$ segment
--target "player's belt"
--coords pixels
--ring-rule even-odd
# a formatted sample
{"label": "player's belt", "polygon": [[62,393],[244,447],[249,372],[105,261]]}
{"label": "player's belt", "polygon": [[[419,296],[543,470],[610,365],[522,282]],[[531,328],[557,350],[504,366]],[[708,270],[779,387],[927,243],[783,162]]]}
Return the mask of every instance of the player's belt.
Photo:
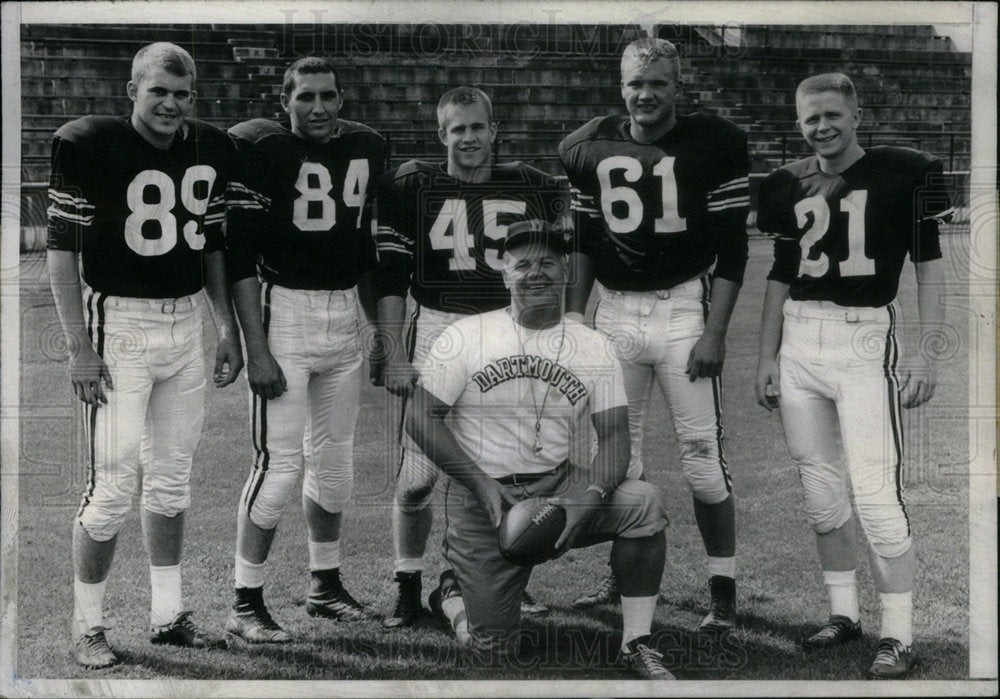
{"label": "player's belt", "polygon": [[701,296],[703,275],[680,283],[668,289],[661,289],[640,291],[636,290],[619,290],[609,289],[603,286],[599,287],[599,294],[605,297],[635,297],[652,298],[664,300],[674,297],[690,297],[695,298]]}
{"label": "player's belt", "polygon": [[529,484],[557,474],[563,471],[569,464],[568,459],[554,469],[547,471],[535,473],[512,474],[494,479],[502,485],[510,485],[519,486]]}
{"label": "player's belt", "polygon": [[878,307],[854,307],[842,306],[830,301],[820,300],[807,300],[799,301],[791,299],[786,299],[783,310],[785,315],[794,318],[843,321],[847,323],[854,323],[875,321],[886,322],[891,318],[886,306]]}
{"label": "player's belt", "polygon": [[110,307],[137,309],[147,309],[167,314],[178,312],[184,313],[196,308],[197,302],[195,295],[176,298],[147,298],[112,296],[108,296],[106,304]]}

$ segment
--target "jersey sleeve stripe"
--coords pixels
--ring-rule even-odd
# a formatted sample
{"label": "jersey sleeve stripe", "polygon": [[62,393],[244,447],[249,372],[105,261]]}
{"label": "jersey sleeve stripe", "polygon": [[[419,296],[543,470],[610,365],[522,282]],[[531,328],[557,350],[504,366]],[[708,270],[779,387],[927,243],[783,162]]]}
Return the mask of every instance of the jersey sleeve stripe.
{"label": "jersey sleeve stripe", "polygon": [[74,197],[68,193],[49,187],[48,192],[49,199],[62,206],[94,210],[95,206],[90,204],[86,198],[82,198]]}
{"label": "jersey sleeve stripe", "polygon": [[722,184],[713,190],[709,192],[709,197],[726,192],[730,190],[749,187],[749,181],[748,177],[741,177]]}
{"label": "jersey sleeve stripe", "polygon": [[744,196],[713,202],[707,206],[707,211],[717,211],[734,208],[749,207],[749,196]]}
{"label": "jersey sleeve stripe", "polygon": [[407,256],[412,258],[412,252],[403,246],[381,242],[378,242],[377,248],[380,255],[386,253],[394,253]]}
{"label": "jersey sleeve stripe", "polygon": [[89,226],[95,217],[92,215],[81,215],[75,214],[58,209],[55,205],[50,205],[47,210],[47,215],[51,218],[59,218],[72,223],[76,223]]}
{"label": "jersey sleeve stripe", "polygon": [[399,233],[389,226],[383,225],[377,227],[375,237],[377,249],[380,254],[390,252],[405,255],[412,258],[413,253],[411,249],[412,245],[411,241],[406,237]]}
{"label": "jersey sleeve stripe", "polygon": [[231,182],[227,185],[226,194],[226,199],[231,205],[249,209],[264,209],[269,207],[271,203],[271,199],[264,195],[237,182]]}

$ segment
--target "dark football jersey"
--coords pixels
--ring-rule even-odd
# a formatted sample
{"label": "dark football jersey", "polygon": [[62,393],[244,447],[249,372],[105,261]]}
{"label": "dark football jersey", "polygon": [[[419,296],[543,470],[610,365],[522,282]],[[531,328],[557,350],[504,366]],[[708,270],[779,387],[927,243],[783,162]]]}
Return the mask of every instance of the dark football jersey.
{"label": "dark football jersey", "polygon": [[503,283],[499,250],[509,225],[520,220],[538,219],[558,224],[568,209],[568,191],[560,181],[519,161],[494,165],[489,180],[475,183],[463,182],[447,174],[446,164],[412,160],[384,176],[379,182],[377,236],[379,256],[378,296],[405,295],[408,289],[419,304],[437,310],[459,313],[483,313],[509,304],[509,293]]}
{"label": "dark football jersey", "polygon": [[636,291],[668,289],[707,270],[714,263],[715,275],[741,284],[747,258],[746,220],[749,204],[747,136],[738,126],[723,118],[703,114],[679,115],[675,126],[654,144],[639,144],[631,138],[629,117],[598,117],[565,138],[559,145],[560,158],[573,188],[576,227],[580,249],[594,260],[596,278],[608,289]]}
{"label": "dark football jersey", "polygon": [[360,276],[375,266],[376,256],[372,230],[372,200],[375,179],[383,172],[387,151],[385,141],[378,133],[362,124],[340,119],[330,141],[318,142],[299,137],[277,122],[265,119],[252,119],[228,130],[242,159],[241,173],[229,190],[230,211],[227,230],[229,272],[232,282],[257,275],[264,280],[287,288],[324,290],[345,289],[355,286]]}
{"label": "dark football jersey", "polygon": [[951,204],[943,179],[942,161],[923,152],[906,148],[875,146],[845,171],[837,175],[822,173],[815,155],[786,165],[767,176],[760,188],[757,227],[774,236],[774,263],[768,278],[789,284],[792,300],[827,300],[843,306],[870,307],[885,306],[895,298],[905,256],[908,252],[915,263],[941,258],[937,222],[950,214]]}
{"label": "dark football jersey", "polygon": [[225,133],[203,122],[188,120],[167,150],[154,147],[134,129],[128,117],[89,116],[70,122],[58,129],[53,140],[48,217],[48,249],[80,252],[83,261],[83,280],[95,290],[111,295],[146,298],[170,298],[196,293],[204,286],[203,253],[224,249],[225,189],[234,165],[234,150]]}

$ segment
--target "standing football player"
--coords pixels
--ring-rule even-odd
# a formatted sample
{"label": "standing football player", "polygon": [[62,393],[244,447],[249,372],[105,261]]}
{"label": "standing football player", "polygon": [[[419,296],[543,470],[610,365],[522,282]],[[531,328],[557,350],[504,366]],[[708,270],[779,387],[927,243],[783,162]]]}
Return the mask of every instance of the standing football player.
{"label": "standing football player", "polygon": [[[853,83],[846,75],[835,73],[812,76],[799,83],[796,95],[797,126],[815,155],[783,166],[762,182],[757,226],[774,237],[774,259],[765,296],[756,390],[758,403],[770,410],[779,406],[789,452],[798,466],[831,605],[829,624],[802,641],[807,649],[823,649],[862,638],[855,578],[855,520],[850,501],[851,492],[868,545],[872,569],[882,608],[880,641],[868,673],[873,677],[894,678],[905,676],[917,662],[912,644],[912,591],[916,563],[909,522],[902,495],[903,440],[900,407],[917,407],[933,397],[936,384],[935,338],[940,338],[944,312],[938,296],[944,284],[937,222],[949,214],[948,195],[942,184],[942,161],[920,151],[895,147],[862,148],[855,137],[861,116]],[[907,253],[916,268],[921,351],[902,354],[896,339],[898,313],[893,303]]]}
{"label": "standing football player", "polygon": [[[387,351],[384,386],[396,396],[409,397],[428,352],[442,330],[461,317],[505,307],[511,298],[503,282],[499,250],[510,223],[531,219],[556,222],[569,208],[564,186],[546,174],[521,162],[493,163],[492,148],[497,135],[490,98],[478,88],[463,86],[447,91],[438,102],[439,139],[447,149],[446,162],[411,160],[388,174],[381,181],[378,196],[378,312],[383,346]],[[404,433],[399,471],[392,511],[392,524],[398,597],[393,613],[382,621],[389,628],[413,625],[421,615],[421,574],[424,554],[433,519],[430,502],[439,471]],[[543,613],[548,610],[525,594],[523,609],[526,613]],[[403,333],[407,291],[413,297],[406,340]]]}
{"label": "standing football player", "polygon": [[[189,477],[202,426],[205,384],[200,291],[204,288],[219,336],[214,373],[215,386],[224,386],[236,379],[244,364],[225,279],[224,250],[225,189],[235,158],[228,137],[212,126],[189,118],[194,104],[195,64],[187,51],[171,43],[153,43],[135,53],[126,92],[133,103],[131,117],[89,116],[67,123],[56,132],[53,143],[48,230],[48,266],[55,305],[68,346],[71,383],[75,396],[85,404],[88,479],[73,530],[74,600],[72,631],[75,661],[88,668],[106,667],[118,662],[106,639],[102,606],[118,533],[141,478],[143,531],[150,562],[151,642],[197,648],[222,647],[226,642],[199,629],[182,603],[180,563],[185,510],[190,506]],[[82,257],[82,285],[78,263]]]}
{"label": "standing football player", "polygon": [[[558,149],[573,189],[580,253],[571,255],[575,282],[567,292],[567,312],[583,314],[595,277],[600,284],[594,327],[612,338],[623,366],[631,432],[630,478],[641,478],[643,425],[655,379],[671,410],[685,477],[692,493],[696,520],[708,557],[711,610],[699,627],[704,630],[727,630],[735,623],[735,514],[730,477],[724,453],[720,387],[728,323],[741,285],[747,257],[748,170],[746,133],[724,118],[700,114],[678,115],[674,105],[679,90],[680,64],[677,50],[668,40],[640,39],[626,46],[621,61],[621,89],[629,117],[598,117],[564,139]],[[579,608],[612,601],[618,593],[613,574],[593,594],[574,601]]]}
{"label": "standing football player", "polygon": [[226,630],[250,643],[289,642],[291,636],[274,621],[263,602],[264,567],[279,519],[296,492],[303,469],[302,501],[308,527],[311,582],[305,606],[308,615],[348,621],[364,618],[368,611],[345,590],[340,579],[341,518],[353,490],[353,441],[360,400],[363,362],[359,330],[358,301],[374,316],[369,284],[376,257],[371,231],[372,205],[369,192],[384,167],[387,152],[384,138],[365,125],[337,118],[345,99],[336,70],[327,59],[306,56],[287,67],[279,102],[290,119],[290,129],[271,120],[255,119],[234,126],[229,132],[244,160],[242,186],[233,187],[234,206],[228,229],[233,294],[247,349],[251,423],[255,460],[239,501],[234,604]]}
{"label": "standing football player", "polygon": [[[520,602],[533,568],[506,561],[497,545],[503,509],[527,498],[542,497],[565,509],[566,521],[552,554],[613,539],[611,561],[620,581],[623,619],[622,654],[637,674],[646,679],[674,679],[651,639],[651,629],[665,558],[666,517],[657,488],[642,480],[626,479],[629,457],[627,410],[621,369],[606,337],[562,315],[562,300],[567,275],[566,246],[561,229],[536,220],[511,224],[500,252],[504,281],[511,293],[510,307],[462,318],[444,330],[431,348],[420,375],[406,423],[407,432],[426,456],[447,474],[445,500],[445,558],[453,566],[465,608],[470,635],[467,644],[481,661],[502,663],[510,656],[520,616]],[[588,417],[596,431],[598,447],[591,465],[569,463],[571,435],[578,420]]]}

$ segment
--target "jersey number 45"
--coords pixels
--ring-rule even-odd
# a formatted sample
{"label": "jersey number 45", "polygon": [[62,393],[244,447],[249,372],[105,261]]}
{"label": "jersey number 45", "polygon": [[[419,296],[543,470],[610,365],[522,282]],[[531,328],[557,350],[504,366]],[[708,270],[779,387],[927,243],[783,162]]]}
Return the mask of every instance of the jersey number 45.
{"label": "jersey number 45", "polygon": [[[435,250],[451,249],[452,253],[449,263],[449,271],[470,271],[476,269],[475,250],[475,235],[470,231],[467,201],[459,198],[446,199],[428,234],[431,247]],[[490,268],[497,270],[503,269],[499,257],[500,242],[505,238],[508,224],[498,224],[498,215],[502,213],[521,215],[525,213],[527,205],[525,201],[498,199],[487,199],[482,201],[483,213],[483,259]],[[485,238],[494,241],[496,247],[486,247]]]}

